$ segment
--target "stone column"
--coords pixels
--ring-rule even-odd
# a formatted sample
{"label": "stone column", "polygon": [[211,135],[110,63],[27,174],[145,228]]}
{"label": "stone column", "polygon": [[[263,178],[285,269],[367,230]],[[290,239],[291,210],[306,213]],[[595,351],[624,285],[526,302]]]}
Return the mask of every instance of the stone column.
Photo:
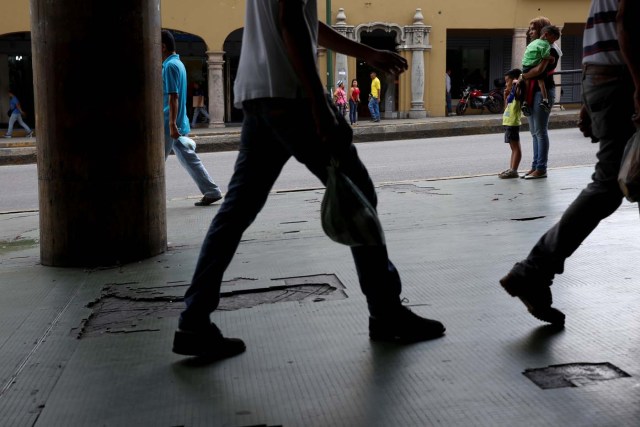
{"label": "stone column", "polygon": [[412,55],[411,74],[411,107],[409,113],[409,118],[423,118],[427,116],[424,104],[424,99],[425,95],[424,91],[426,78],[425,71],[424,56],[426,51],[432,49],[428,39],[431,26],[426,26],[423,21],[424,19],[420,8],[417,8],[414,17],[413,25],[404,27],[406,44],[402,49],[411,51]]}
{"label": "stone column", "polygon": [[[345,89],[347,92],[350,86],[350,81],[348,67],[348,57],[341,53],[336,52],[334,72],[334,91],[337,86],[336,84],[338,80],[342,80],[345,84]],[[354,26],[350,26],[346,24],[346,15],[343,8],[339,8],[336,17],[336,24],[332,26],[333,29],[345,37],[354,40]]]}
{"label": "stone column", "polygon": [[[558,74],[554,76],[554,82],[556,83],[555,92],[555,104],[560,110],[564,108],[559,104],[561,96],[561,91],[562,87],[560,86],[562,78],[562,74]],[[562,58],[560,58],[556,67],[554,71],[562,71]],[[561,49],[561,45],[562,37],[554,43]],[[559,27],[562,34],[563,27]]]}
{"label": "stone column", "polygon": [[208,51],[207,54],[208,58],[207,62],[208,66],[208,94],[209,102],[208,109],[210,116],[209,128],[216,128],[225,127],[224,118],[224,91],[223,68],[224,63],[223,56],[225,52],[221,51]]}
{"label": "stone column", "polygon": [[528,28],[516,28],[513,35],[512,42],[512,61],[511,68],[522,68],[522,60],[524,53],[526,49],[526,43]]}
{"label": "stone column", "polygon": [[[42,265],[66,267],[104,266],[135,261],[165,252],[167,243],[166,220],[164,139],[162,103],[160,0],[131,0],[123,2],[60,0],[30,0],[37,133],[37,159],[40,219],[40,255]],[[118,70],[117,64],[125,64]]]}

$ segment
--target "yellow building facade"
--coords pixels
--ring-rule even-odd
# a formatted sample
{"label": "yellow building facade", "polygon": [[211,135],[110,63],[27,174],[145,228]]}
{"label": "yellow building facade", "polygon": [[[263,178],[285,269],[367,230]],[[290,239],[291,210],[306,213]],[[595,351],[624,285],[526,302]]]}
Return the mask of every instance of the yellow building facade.
{"label": "yellow building facade", "polygon": [[[589,0],[435,0],[426,1],[405,0],[318,0],[319,17],[346,37],[382,49],[394,50],[407,59],[410,69],[398,77],[379,75],[382,84],[381,115],[386,119],[445,116],[445,69],[452,68],[452,94],[455,99],[464,85],[472,84],[488,92],[508,69],[519,66],[526,44],[527,28],[532,17],[545,16],[561,29],[563,35],[558,43],[564,52],[557,70],[575,70],[580,68],[583,28],[590,4]],[[198,81],[207,88],[211,128],[241,121],[243,112],[234,108],[232,88],[240,52],[245,4],[244,0],[162,0],[161,5],[161,27],[174,31],[178,45],[178,52],[187,66],[190,82]],[[0,7],[0,105],[8,105],[7,91],[10,85],[21,88],[23,105],[33,105],[30,34],[29,0],[2,0]],[[341,79],[347,88],[353,79],[357,79],[365,98],[369,90],[369,72],[372,68],[363,60],[321,50],[318,59],[319,72],[329,91]],[[563,102],[580,102],[579,75],[566,73],[555,77],[560,84],[556,98]],[[362,105],[361,115],[367,117],[366,105]]]}

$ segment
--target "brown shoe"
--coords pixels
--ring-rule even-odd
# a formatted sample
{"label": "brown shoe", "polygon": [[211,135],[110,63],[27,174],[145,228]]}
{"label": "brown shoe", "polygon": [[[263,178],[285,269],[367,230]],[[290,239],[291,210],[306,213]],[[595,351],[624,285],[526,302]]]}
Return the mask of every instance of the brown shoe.
{"label": "brown shoe", "polygon": [[525,174],[520,177],[520,178],[524,179],[531,174],[537,170],[534,169],[530,169],[530,170],[525,173]]}
{"label": "brown shoe", "polygon": [[529,280],[525,277],[509,273],[500,280],[501,286],[513,297],[518,297],[525,305],[530,313],[539,320],[560,326],[565,324],[565,315],[560,311],[552,307],[552,295],[549,286],[536,281]]}
{"label": "brown shoe", "polygon": [[546,178],[547,176],[546,172],[536,170],[531,173],[525,176],[524,178],[527,180],[533,179],[537,179]]}

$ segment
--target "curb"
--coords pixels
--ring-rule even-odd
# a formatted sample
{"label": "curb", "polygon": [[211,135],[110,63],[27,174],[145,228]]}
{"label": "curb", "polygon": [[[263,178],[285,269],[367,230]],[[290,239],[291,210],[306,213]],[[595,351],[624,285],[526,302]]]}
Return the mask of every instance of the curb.
{"label": "curb", "polygon": [[[456,117],[409,123],[400,121],[396,124],[392,121],[378,125],[370,124],[353,127],[354,136],[353,141],[357,143],[398,140],[460,136],[480,134],[503,133],[502,116],[495,117],[485,116],[470,116],[460,120]],[[197,143],[197,153],[204,153],[234,151],[239,148],[241,127],[234,127],[212,131],[208,129],[197,130],[189,136]],[[37,162],[35,142],[26,144],[15,145],[9,148],[0,148],[0,166],[11,165],[31,164]],[[549,129],[577,128],[578,111],[565,112],[561,114],[551,115],[549,122]],[[527,118],[523,117],[521,131],[528,131],[529,127]]]}

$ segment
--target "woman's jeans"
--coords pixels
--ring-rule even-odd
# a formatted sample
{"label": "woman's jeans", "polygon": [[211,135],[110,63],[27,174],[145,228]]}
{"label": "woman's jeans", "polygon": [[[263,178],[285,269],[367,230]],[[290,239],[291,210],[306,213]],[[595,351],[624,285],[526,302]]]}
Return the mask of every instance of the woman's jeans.
{"label": "woman's jeans", "polygon": [[[528,120],[533,142],[533,158],[531,168],[533,170],[537,170],[541,172],[546,172],[548,159],[549,147],[548,127],[550,112],[543,110],[539,105],[542,100],[542,93],[538,90],[534,95],[531,107],[532,113]],[[554,106],[555,96],[555,88],[551,88],[548,92],[550,106]]]}
{"label": "woman's jeans", "polygon": [[[203,242],[191,284],[185,295],[186,308],[181,314],[180,327],[186,329],[197,329],[209,324],[209,316],[219,305],[221,284],[225,272],[235,254],[244,232],[252,223],[265,204],[273,185],[285,164],[292,156],[307,167],[324,184],[327,179],[327,168],[333,155],[339,158],[341,170],[354,182],[373,206],[377,205],[377,198],[373,184],[364,165],[360,160],[352,140],[351,128],[342,116],[337,115],[341,130],[329,144],[321,142],[315,131],[316,127],[308,101],[276,98],[264,98],[243,102],[244,119],[239,150],[234,171],[224,200],[212,221]],[[362,246],[351,248],[362,291],[365,295],[372,314],[395,308],[400,304],[401,283],[399,275],[394,266],[388,259],[386,246]]]}
{"label": "woman's jeans", "polygon": [[[634,112],[633,95],[635,87],[625,66],[586,66],[583,72],[582,86],[584,103],[591,119],[593,135],[599,139],[599,149],[592,181],[578,196],[566,210],[559,221],[541,237],[525,260],[516,264],[512,270],[515,274],[538,280],[542,284],[550,285],[554,275],[563,273],[565,260],[574,252],[597,226],[601,220],[612,214],[622,204],[623,196],[618,184],[617,179],[624,148],[636,130],[631,121],[631,117]],[[584,143],[590,143],[588,139]]]}
{"label": "woman's jeans", "polygon": [[358,105],[359,104],[350,99],[349,102],[349,110],[350,124],[352,124],[357,123],[358,115],[358,110],[357,112]]}
{"label": "woman's jeans", "polygon": [[12,134],[15,122],[17,121],[19,125],[23,127],[27,133],[28,134],[30,134],[32,130],[31,129],[23,120],[21,115],[19,111],[15,110],[11,115],[9,119],[8,128],[6,134],[6,136],[12,136]]}

